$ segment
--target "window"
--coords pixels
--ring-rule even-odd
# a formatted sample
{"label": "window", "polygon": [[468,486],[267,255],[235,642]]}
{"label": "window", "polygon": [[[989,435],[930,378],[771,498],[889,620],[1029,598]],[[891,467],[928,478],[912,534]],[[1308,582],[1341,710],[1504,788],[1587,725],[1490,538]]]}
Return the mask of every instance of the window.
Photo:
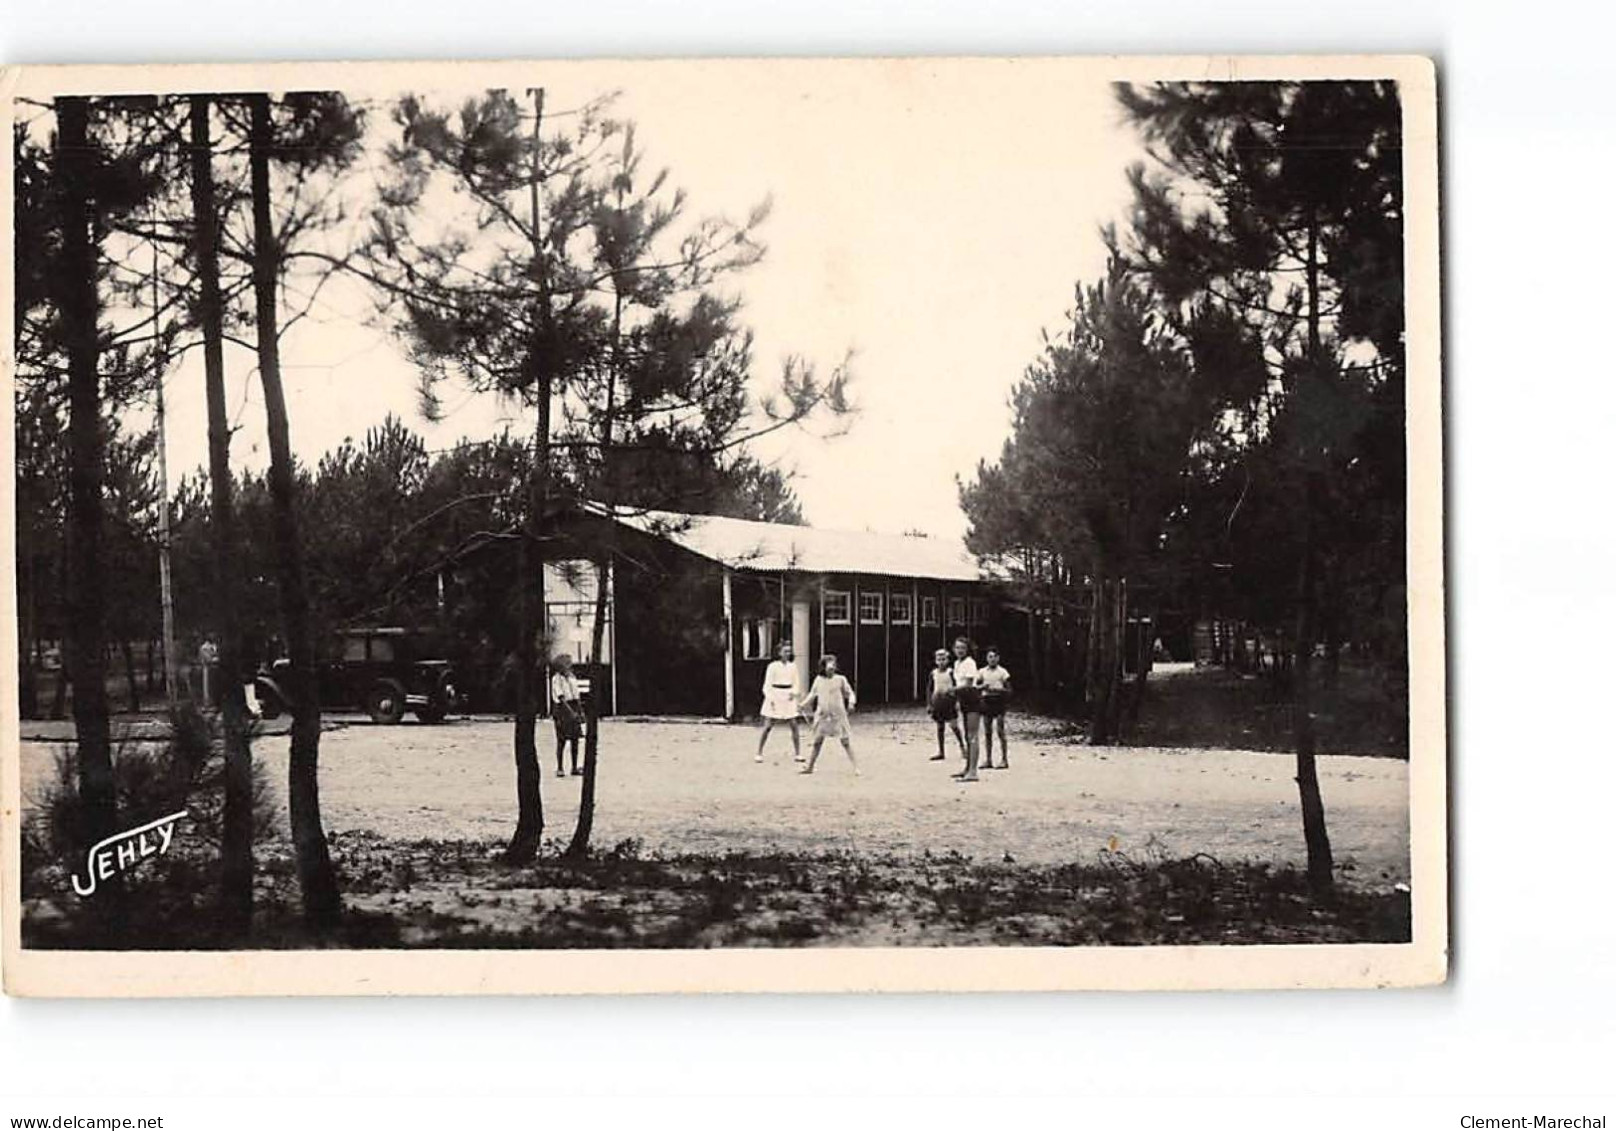
{"label": "window", "polygon": [[[546,601],[547,634],[543,637],[551,652],[571,655],[579,663],[590,662],[593,643],[594,613],[594,601],[562,600]],[[602,654],[598,660],[603,663],[610,663],[613,637],[613,604],[609,598],[602,635]]]}
{"label": "window", "polygon": [[347,636],[342,639],[342,660],[350,662],[363,662],[367,660],[366,639],[361,636]]}
{"label": "window", "polygon": [[884,609],[885,593],[878,591],[861,591],[859,595],[859,612],[861,624],[880,624],[884,622]]}
{"label": "window", "polygon": [[970,602],[970,623],[975,626],[985,625],[987,621],[987,608],[985,600],[973,599]]}
{"label": "window", "polygon": [[846,625],[851,623],[851,611],[850,594],[845,591],[828,590],[824,592],[823,603],[824,620],[827,625]]}
{"label": "window", "polygon": [[741,621],[743,658],[747,660],[756,660],[769,658],[773,648],[774,623],[770,620],[754,618],[746,618]]}
{"label": "window", "polygon": [[891,623],[895,625],[908,625],[912,623],[912,599],[910,594],[898,593],[892,593],[890,600],[890,615]]}
{"label": "window", "polygon": [[938,622],[938,603],[937,598],[929,596],[921,597],[921,622],[923,626],[936,626]]}
{"label": "window", "polygon": [[394,640],[383,637],[377,637],[370,640],[370,660],[376,662],[393,662],[395,658]]}
{"label": "window", "polygon": [[964,598],[951,598],[948,602],[948,624],[953,625],[966,625],[966,604]]}

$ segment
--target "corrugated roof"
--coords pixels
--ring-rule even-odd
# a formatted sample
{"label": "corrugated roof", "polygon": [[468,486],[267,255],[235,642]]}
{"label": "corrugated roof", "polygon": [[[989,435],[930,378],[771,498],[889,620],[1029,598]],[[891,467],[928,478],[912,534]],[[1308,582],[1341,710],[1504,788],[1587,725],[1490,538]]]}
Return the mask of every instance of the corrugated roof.
{"label": "corrugated roof", "polygon": [[634,528],[666,538],[696,554],[731,567],[765,571],[793,570],[822,573],[855,573],[952,581],[982,580],[982,572],[963,544],[955,540],[860,531],[845,531],[718,517],[655,511],[617,519]]}

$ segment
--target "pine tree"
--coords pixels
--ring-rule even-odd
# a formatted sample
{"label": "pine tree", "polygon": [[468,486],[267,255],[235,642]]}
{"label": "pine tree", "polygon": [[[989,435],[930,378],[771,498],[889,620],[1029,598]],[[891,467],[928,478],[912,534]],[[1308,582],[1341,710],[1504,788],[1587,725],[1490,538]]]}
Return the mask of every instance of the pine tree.
{"label": "pine tree", "polygon": [[[683,196],[662,197],[666,174],[641,179],[631,130],[610,118],[603,100],[546,121],[543,90],[533,90],[531,113],[507,92],[492,92],[448,114],[406,97],[398,108],[404,138],[393,153],[399,177],[385,189],[365,263],[422,370],[423,408],[435,412],[439,382],[452,376],[477,391],[516,400],[533,416],[534,437],[526,512],[501,538],[516,551],[518,697],[514,740],[519,820],[504,858],[514,864],[534,859],[544,825],[535,733],[537,650],[542,634],[544,552],[558,508],[581,497],[632,508],[678,505],[692,481],[738,461],[741,445],[761,431],[797,423],[818,407],[845,410],[842,372],[822,381],[798,361],[788,365],[777,396],[755,406],[763,423],[745,428],[750,343],[734,324],[735,305],[705,292],[711,280],[754,262],[760,251],[750,233],[765,216],[760,209],[739,226],[714,219],[680,228]],[[423,205],[431,189],[446,183],[471,202],[470,214],[446,234],[441,211],[428,216]],[[572,844],[587,847],[595,760],[586,754],[585,809]],[[596,547],[598,600],[604,600],[609,543]]]}
{"label": "pine tree", "polygon": [[[467,101],[456,115],[434,111],[416,97],[402,98],[396,113],[404,135],[390,153],[398,173],[375,213],[375,236],[364,251],[365,267],[421,369],[423,409],[430,418],[438,412],[437,385],[453,374],[476,391],[515,400],[531,412],[533,441],[520,513],[512,528],[488,535],[514,547],[517,566],[511,603],[516,609],[516,704],[513,741],[519,819],[504,858],[515,865],[533,860],[545,827],[536,742],[538,649],[542,611],[544,543],[555,504],[550,434],[554,399],[586,352],[589,329],[579,314],[583,296],[570,246],[587,228],[592,203],[585,171],[607,132],[596,106],[585,107],[568,128],[546,129],[543,90],[534,90],[531,116],[505,91]],[[422,206],[428,187],[445,182],[472,200],[471,222],[444,235]]]}
{"label": "pine tree", "polygon": [[50,206],[32,220],[39,245],[21,249],[17,295],[19,372],[49,405],[65,382],[66,429],[65,552],[67,645],[65,663],[72,687],[81,811],[86,845],[116,831],[116,800],[112,769],[106,678],[108,621],[105,553],[108,545],[108,407],[127,404],[150,373],[134,352],[130,333],[102,323],[108,296],[118,282],[101,246],[115,218],[141,205],[155,190],[144,147],[127,144],[139,107],[124,100],[67,96],[53,100],[54,134],[49,150],[25,145],[19,149],[19,189]]}
{"label": "pine tree", "polygon": [[213,99],[200,93],[187,99],[189,190],[193,227],[192,250],[196,285],[196,312],[203,345],[208,428],[209,511],[211,518],[211,619],[217,646],[221,718],[225,756],[221,897],[225,921],[238,936],[250,930],[253,901],[253,759],[248,737],[243,678],[244,645],[240,598],[240,566],[236,530],[234,484],[230,464],[230,432],[225,393],[224,343],[226,303],[221,283],[219,203],[215,189],[212,123]]}
{"label": "pine tree", "polygon": [[55,144],[56,192],[61,241],[55,298],[66,355],[69,411],[68,575],[69,639],[66,660],[71,671],[80,792],[86,845],[116,832],[116,804],[105,691],[105,611],[99,574],[103,523],[100,352],[95,220],[91,195],[95,179],[95,157],[90,136],[88,99],[66,96],[55,101],[57,128]]}
{"label": "pine tree", "polygon": [[1072,582],[1086,576],[1090,595],[1084,688],[1091,744],[1116,742],[1122,710],[1123,634],[1129,578],[1138,579],[1157,545],[1195,439],[1210,418],[1206,384],[1182,335],[1163,316],[1149,291],[1129,277],[1125,263],[1113,258],[1106,280],[1080,289],[1065,332],[1050,343],[1013,392],[1013,432],[997,464],[980,466],[976,479],[962,487],[962,504],[971,523],[969,543],[978,554],[1010,556],[1032,586],[1049,583],[1048,602],[1060,601]]}
{"label": "pine tree", "polygon": [[[1357,457],[1375,449],[1374,431],[1401,422],[1401,412],[1371,410],[1391,387],[1400,401],[1402,312],[1399,108],[1394,85],[1380,82],[1195,83],[1119,88],[1119,98],[1170,175],[1132,174],[1135,196],[1132,258],[1171,301],[1215,303],[1262,343],[1272,378],[1251,398],[1241,434],[1243,471],[1264,470],[1270,495],[1290,516],[1289,536],[1265,547],[1265,557],[1281,552],[1291,559],[1292,682],[1298,779],[1312,888],[1322,897],[1333,887],[1333,866],[1316,766],[1314,653],[1321,636],[1339,621],[1339,602],[1333,599],[1334,564],[1352,553],[1339,536],[1347,529],[1342,486]],[[1355,341],[1373,346],[1373,361],[1355,365],[1346,359]],[[1401,563],[1401,534],[1391,540]]]}

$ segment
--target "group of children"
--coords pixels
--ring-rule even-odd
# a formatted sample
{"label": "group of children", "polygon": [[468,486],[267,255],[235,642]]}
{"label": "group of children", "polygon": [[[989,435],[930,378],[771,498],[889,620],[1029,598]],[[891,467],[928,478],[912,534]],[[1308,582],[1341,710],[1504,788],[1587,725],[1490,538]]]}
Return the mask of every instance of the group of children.
{"label": "group of children", "polygon": [[[964,768],[952,777],[965,783],[978,781],[979,752],[985,740],[985,769],[1008,769],[1008,745],[1004,719],[1011,688],[1009,671],[1001,665],[998,650],[986,648],[983,665],[977,665],[970,653],[970,642],[962,636],[954,641],[952,655],[947,649],[937,649],[930,677],[928,714],[936,723],[937,753],[931,760],[940,762],[946,758],[946,731],[952,730],[964,758]],[[995,730],[999,740],[999,762],[995,765],[993,751]]]}
{"label": "group of children", "polygon": [[[1011,689],[1009,671],[1002,666],[997,649],[987,648],[982,666],[973,660],[969,639],[957,637],[951,650],[937,649],[929,676],[928,711],[936,726],[938,752],[931,761],[946,759],[946,734],[951,728],[964,758],[964,767],[952,777],[959,782],[979,781],[979,746],[985,736],[987,758],[982,768],[1008,769],[1008,745],[1003,721]],[[768,664],[763,683],[762,721],[755,761],[762,762],[767,741],[777,723],[789,724],[795,761],[803,762],[798,721],[811,716],[814,742],[801,774],[812,774],[826,738],[838,738],[856,774],[860,773],[853,747],[849,713],[857,705],[854,690],[846,677],[838,673],[836,656],[825,654],[806,697],[802,696],[792,643],[781,642],[777,659]],[[994,764],[993,739],[996,729],[999,742],[999,763]]]}

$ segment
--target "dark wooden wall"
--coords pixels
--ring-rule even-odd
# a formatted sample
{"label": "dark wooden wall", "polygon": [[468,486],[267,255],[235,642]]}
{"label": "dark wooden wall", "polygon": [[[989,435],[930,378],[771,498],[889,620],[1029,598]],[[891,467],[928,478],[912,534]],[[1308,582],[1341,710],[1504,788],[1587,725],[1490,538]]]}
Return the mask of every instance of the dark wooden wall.
{"label": "dark wooden wall", "polygon": [[[996,635],[1004,634],[1014,614],[993,597],[985,584],[920,581],[865,575],[829,575],[823,581],[824,590],[849,592],[853,624],[824,626],[824,647],[837,654],[841,670],[853,681],[861,701],[871,704],[922,702],[927,672],[937,647],[949,648],[956,636],[964,635],[972,639],[977,657]],[[859,595],[864,592],[882,593],[882,624],[860,624]],[[892,624],[892,595],[907,595],[911,602],[910,624]],[[934,601],[935,623],[925,624],[926,598]],[[1006,640],[1006,664],[1016,654]],[[820,609],[815,605],[815,624],[820,622]],[[973,601],[978,620],[972,623]]]}

